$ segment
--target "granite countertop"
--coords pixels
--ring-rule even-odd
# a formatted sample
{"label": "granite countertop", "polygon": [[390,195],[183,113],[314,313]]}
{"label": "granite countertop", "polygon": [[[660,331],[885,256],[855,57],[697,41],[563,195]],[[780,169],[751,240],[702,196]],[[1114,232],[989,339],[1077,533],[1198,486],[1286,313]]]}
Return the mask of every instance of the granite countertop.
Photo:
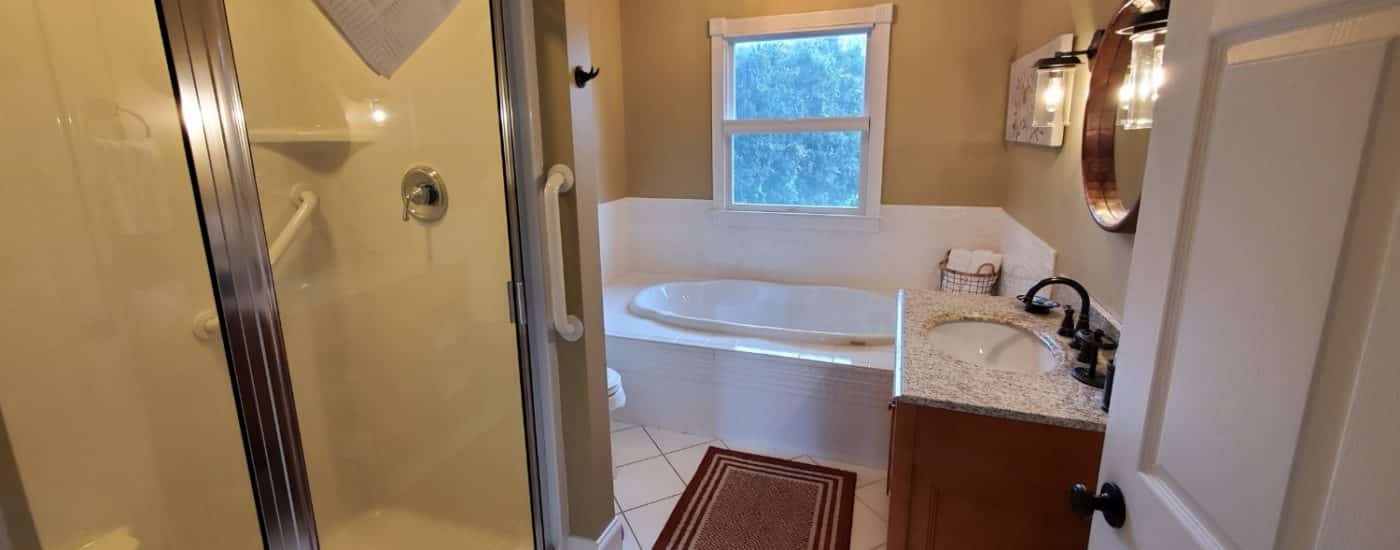
{"label": "granite countertop", "polygon": [[[895,398],[897,402],[1092,431],[1104,431],[1106,416],[1100,408],[1102,391],[1076,381],[1070,374],[1076,352],[1056,333],[1063,316],[1055,314],[1040,316],[1026,313],[1015,298],[949,293],[939,291],[906,289],[899,292],[899,321],[895,383]],[[1012,325],[1029,331],[1049,345],[1057,367],[1049,373],[1019,373],[985,368],[950,357],[930,343],[927,332],[937,325],[957,321],[985,321]]]}

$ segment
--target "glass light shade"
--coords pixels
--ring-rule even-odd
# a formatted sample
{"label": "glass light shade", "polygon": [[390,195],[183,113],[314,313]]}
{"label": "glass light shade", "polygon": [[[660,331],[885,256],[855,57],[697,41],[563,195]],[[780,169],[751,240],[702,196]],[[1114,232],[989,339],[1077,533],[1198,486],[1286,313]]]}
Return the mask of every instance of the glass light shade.
{"label": "glass light shade", "polygon": [[1064,125],[1068,115],[1069,101],[1073,88],[1074,66],[1038,68],[1035,95],[1035,109],[1032,123],[1034,127],[1060,127]]}
{"label": "glass light shade", "polygon": [[1125,72],[1124,79],[1118,90],[1117,95],[1118,109],[1116,117],[1118,126],[1125,126],[1128,121],[1131,114],[1132,101],[1136,88],[1134,76],[1130,67]]}
{"label": "glass light shade", "polygon": [[1151,128],[1153,124],[1153,110],[1166,77],[1163,62],[1166,28],[1136,34],[1131,37],[1132,47],[1129,74],[1120,93],[1119,125],[1126,129],[1142,129]]}

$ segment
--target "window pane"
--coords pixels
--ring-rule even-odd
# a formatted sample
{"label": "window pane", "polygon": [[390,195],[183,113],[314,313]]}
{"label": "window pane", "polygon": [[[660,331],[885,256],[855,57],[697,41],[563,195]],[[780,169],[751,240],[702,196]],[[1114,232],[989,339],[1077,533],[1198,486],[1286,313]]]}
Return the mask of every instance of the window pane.
{"label": "window pane", "polygon": [[734,45],[735,112],[737,119],[773,119],[863,116],[865,112],[865,84],[868,35],[862,33],[802,38],[739,42]]}
{"label": "window pane", "polygon": [[859,204],[862,146],[862,133],[857,131],[844,132],[825,132],[738,134],[733,136],[733,199],[734,204],[857,208]]}

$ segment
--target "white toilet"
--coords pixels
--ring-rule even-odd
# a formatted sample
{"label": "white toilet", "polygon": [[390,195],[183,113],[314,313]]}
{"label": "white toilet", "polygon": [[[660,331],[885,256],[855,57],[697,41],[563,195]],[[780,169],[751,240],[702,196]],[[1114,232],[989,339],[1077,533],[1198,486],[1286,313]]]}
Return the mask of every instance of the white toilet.
{"label": "white toilet", "polygon": [[[620,374],[611,368],[606,368],[606,377],[609,412],[617,410],[626,404],[626,395],[622,385],[622,378]],[[616,479],[617,471],[616,465],[612,471],[614,479]]]}
{"label": "white toilet", "polygon": [[611,368],[607,368],[606,373],[607,393],[608,397],[609,411],[614,411],[620,408],[626,404],[626,395],[622,385],[622,378],[620,374]]}

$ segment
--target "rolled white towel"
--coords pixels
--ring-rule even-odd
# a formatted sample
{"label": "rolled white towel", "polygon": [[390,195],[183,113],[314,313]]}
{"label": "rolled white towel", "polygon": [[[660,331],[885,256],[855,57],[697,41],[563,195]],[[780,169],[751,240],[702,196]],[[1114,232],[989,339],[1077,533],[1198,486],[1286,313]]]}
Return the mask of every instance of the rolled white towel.
{"label": "rolled white towel", "polygon": [[974,269],[973,258],[973,252],[965,249],[952,249],[948,257],[947,268],[955,271],[964,272],[970,272]]}
{"label": "rolled white towel", "polygon": [[976,250],[972,252],[971,261],[971,267],[966,271],[973,272],[982,272],[985,265],[991,265],[994,272],[1000,272],[1003,260],[1003,255],[989,250]]}

